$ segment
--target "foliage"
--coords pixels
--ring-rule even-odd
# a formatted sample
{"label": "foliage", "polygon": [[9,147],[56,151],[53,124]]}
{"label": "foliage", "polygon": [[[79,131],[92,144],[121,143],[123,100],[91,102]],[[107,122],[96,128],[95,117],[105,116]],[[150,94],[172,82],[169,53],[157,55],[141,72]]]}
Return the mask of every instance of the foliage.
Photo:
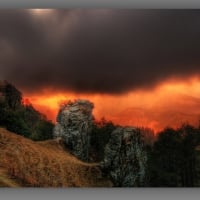
{"label": "foliage", "polygon": [[188,187],[199,186],[198,183],[199,176],[197,172],[197,167],[196,163],[198,162],[196,154],[196,148],[200,143],[200,130],[189,125],[183,125],[182,127],[176,130],[171,128],[167,128],[158,134],[158,138],[151,150],[150,149],[148,158],[149,178],[149,186],[166,187]]}
{"label": "foliage", "polygon": [[99,121],[96,121],[93,125],[93,127],[91,137],[91,152],[89,152],[93,155],[91,155],[95,161],[101,161],[104,157],[104,149],[110,138],[110,136],[112,132],[116,127],[111,121],[107,121],[107,120],[103,118]]}
{"label": "foliage", "polygon": [[44,115],[35,110],[31,104],[25,106],[22,102],[22,96],[21,92],[17,90],[14,86],[6,82],[5,86],[3,88],[0,92],[2,92],[5,98],[3,98],[5,99],[0,101],[0,126],[5,127],[9,130],[16,133],[24,136],[34,140],[44,140],[53,138],[53,126],[52,122],[48,121]]}
{"label": "foliage", "polygon": [[15,109],[21,105],[22,96],[21,92],[16,89],[12,84],[8,83],[6,83],[4,90],[5,98],[7,103],[9,107],[10,108],[15,110]]}

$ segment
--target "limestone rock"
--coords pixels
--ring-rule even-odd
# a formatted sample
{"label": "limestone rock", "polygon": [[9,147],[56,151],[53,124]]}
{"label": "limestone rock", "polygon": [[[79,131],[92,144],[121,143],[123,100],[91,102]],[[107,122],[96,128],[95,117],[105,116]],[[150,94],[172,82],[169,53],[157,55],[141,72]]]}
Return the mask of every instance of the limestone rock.
{"label": "limestone rock", "polygon": [[72,153],[80,159],[84,161],[88,161],[89,159],[89,155],[88,155],[90,143],[90,133],[92,128],[93,118],[92,114],[93,104],[87,100],[82,100],[78,99],[73,102],[69,102],[61,107],[57,117],[57,123],[54,129],[54,136],[55,138],[62,137],[66,145],[70,148]]}
{"label": "limestone rock", "polygon": [[145,170],[146,166],[147,156],[144,149],[139,129],[131,127],[119,127],[111,133],[111,136],[109,141],[105,148],[104,156],[104,160],[102,161],[100,165],[103,171],[108,174],[111,179],[116,187],[126,187],[139,186],[143,185],[145,177]]}

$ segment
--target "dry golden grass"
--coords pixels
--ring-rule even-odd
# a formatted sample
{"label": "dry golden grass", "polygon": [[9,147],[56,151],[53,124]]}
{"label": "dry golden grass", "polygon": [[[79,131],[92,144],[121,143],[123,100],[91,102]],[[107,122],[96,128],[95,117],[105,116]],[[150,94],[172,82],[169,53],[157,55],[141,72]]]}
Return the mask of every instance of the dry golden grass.
{"label": "dry golden grass", "polygon": [[110,181],[101,177],[101,173],[96,163],[93,164],[85,163],[79,160],[67,152],[63,150],[63,147],[55,141],[51,140],[37,143],[23,137],[10,132],[0,127],[0,169],[3,169],[3,173],[0,172],[0,186],[6,186],[15,187],[19,186],[42,187],[107,187],[111,186]]}
{"label": "dry golden grass", "polygon": [[0,187],[20,187],[21,184],[17,182],[18,181],[14,178],[10,177],[6,170],[2,168],[0,168]]}

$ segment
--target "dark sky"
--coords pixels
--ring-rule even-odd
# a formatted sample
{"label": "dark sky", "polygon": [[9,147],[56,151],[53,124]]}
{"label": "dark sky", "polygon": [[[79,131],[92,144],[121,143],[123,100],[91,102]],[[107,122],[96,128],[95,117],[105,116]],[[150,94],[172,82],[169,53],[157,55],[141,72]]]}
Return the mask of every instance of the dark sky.
{"label": "dark sky", "polygon": [[200,10],[83,10],[76,9],[72,10],[56,10],[36,12],[29,10],[0,10],[0,79],[6,79],[26,91],[31,92],[37,92],[45,88],[50,88],[61,90],[81,92],[114,93],[120,93],[139,88],[149,88],[169,78],[184,78],[194,74],[200,74]]}

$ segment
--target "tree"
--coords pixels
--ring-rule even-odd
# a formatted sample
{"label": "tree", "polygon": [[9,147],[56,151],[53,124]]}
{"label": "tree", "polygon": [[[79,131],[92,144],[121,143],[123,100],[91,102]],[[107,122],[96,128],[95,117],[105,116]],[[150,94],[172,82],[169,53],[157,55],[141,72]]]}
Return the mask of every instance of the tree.
{"label": "tree", "polygon": [[9,130],[13,132],[35,140],[39,140],[52,139],[53,137],[53,123],[47,120],[47,118],[42,114],[36,110],[34,108],[31,104],[25,105],[27,104],[23,104],[22,99],[22,93],[16,89],[13,85],[5,81],[1,86],[0,91],[1,95],[0,102],[0,126],[6,127]]}
{"label": "tree", "polygon": [[149,161],[150,173],[151,179],[150,177],[150,182],[151,186],[163,187],[171,187],[180,186],[180,170],[181,152],[181,137],[179,133],[170,127],[159,133],[158,139],[155,143],[153,149],[151,157],[151,160]]}
{"label": "tree", "polygon": [[96,121],[93,125],[93,127],[91,135],[91,148],[90,153],[91,153],[94,160],[96,161],[100,161],[103,159],[104,155],[104,150],[105,146],[108,142],[110,138],[110,136],[112,132],[116,127],[111,121],[108,121],[104,118],[103,117],[100,121]]}
{"label": "tree", "polygon": [[200,143],[200,129],[190,126],[192,125],[185,124],[179,128],[175,130],[175,129],[168,128],[159,133],[158,138],[148,155],[148,164],[150,180],[149,182],[150,186],[161,186],[168,187],[172,186],[174,187],[178,186],[189,187],[199,186],[200,181],[200,173],[198,169],[200,162],[199,158],[197,154],[196,148]]}
{"label": "tree", "polygon": [[196,149],[195,151],[196,146],[200,143],[199,136],[200,136],[200,132],[199,129],[195,128],[190,125],[186,124],[184,124],[180,129],[179,127],[178,131],[181,135],[182,139],[182,144],[181,149],[182,157],[181,174],[182,186],[191,187],[195,186],[197,184],[198,180],[198,178],[196,168],[196,158],[197,160],[196,153]]}
{"label": "tree", "polygon": [[8,103],[8,105],[10,108],[15,110],[17,107],[21,105],[22,95],[20,91],[15,88],[12,84],[8,83],[5,85],[5,89],[4,90],[6,102]]}
{"label": "tree", "polygon": [[54,126],[51,121],[41,120],[37,123],[35,130],[32,134],[30,138],[36,141],[40,141],[44,140],[53,139],[53,134],[52,134]]}

